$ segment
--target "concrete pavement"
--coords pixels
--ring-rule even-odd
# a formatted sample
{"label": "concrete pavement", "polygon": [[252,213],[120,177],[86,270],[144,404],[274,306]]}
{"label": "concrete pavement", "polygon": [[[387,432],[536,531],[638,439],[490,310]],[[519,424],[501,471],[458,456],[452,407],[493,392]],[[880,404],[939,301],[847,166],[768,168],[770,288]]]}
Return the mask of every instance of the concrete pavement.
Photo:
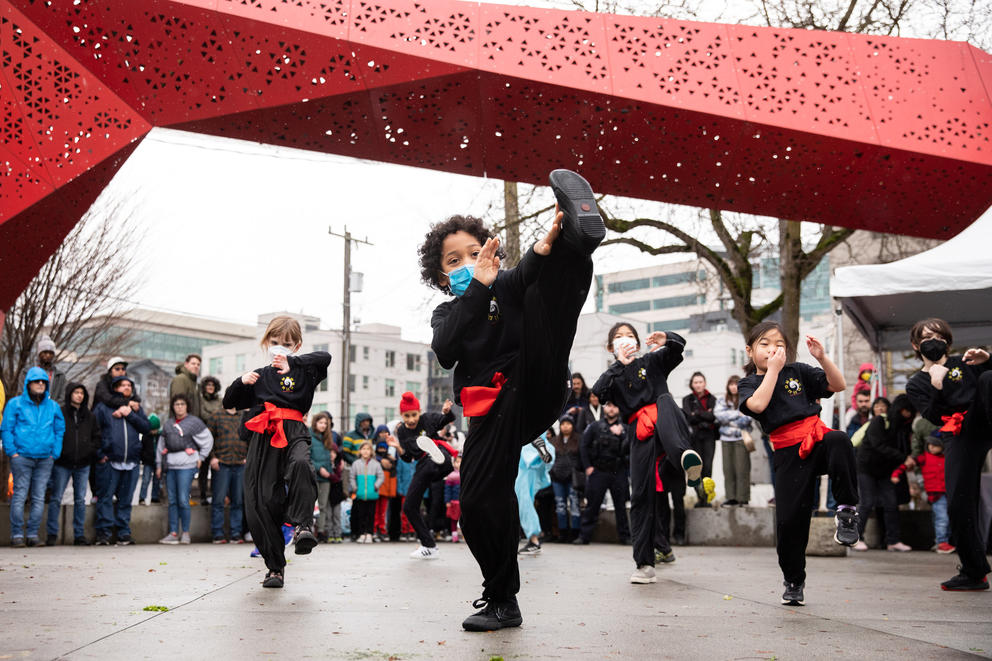
{"label": "concrete pavement", "polygon": [[[284,590],[261,589],[262,562],[248,557],[250,545],[215,545],[0,549],[0,658],[51,659],[226,658],[455,659],[628,658],[789,659],[800,658],[945,659],[992,655],[992,593],[946,593],[937,584],[955,573],[955,557],[923,552],[900,554],[874,551],[849,557],[809,557],[805,608],[779,606],[782,586],[773,548],[676,547],[677,562],[659,567],[657,585],[630,585],[630,548],[616,545],[548,545],[539,557],[521,558],[523,627],[494,633],[472,634],[461,631],[460,623],[481,591],[478,570],[465,544],[442,544],[440,560],[424,562],[408,559],[412,544],[320,545],[311,556],[290,556]],[[143,611],[147,606],[166,606],[168,611]]]}

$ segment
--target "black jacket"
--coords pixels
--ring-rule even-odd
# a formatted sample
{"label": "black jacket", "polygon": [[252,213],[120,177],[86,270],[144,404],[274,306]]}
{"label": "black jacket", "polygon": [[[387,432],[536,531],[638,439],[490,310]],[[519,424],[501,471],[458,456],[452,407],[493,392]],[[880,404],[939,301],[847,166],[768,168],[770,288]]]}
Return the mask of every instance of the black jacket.
{"label": "black jacket", "polygon": [[683,353],[686,340],[675,332],[667,332],[667,341],[662,347],[636,359],[626,366],[618,360],[613,362],[590,389],[597,395],[601,403],[612,402],[619,407],[621,419],[628,421],[632,415],[645,406],[656,403],[661,396],[668,393],[667,376],[684,360]]}
{"label": "black jacket", "polygon": [[716,440],[719,436],[719,428],[716,421],[714,410],[716,403],[716,398],[706,390],[701,402],[692,391],[682,399],[682,408],[691,431],[691,438],[692,442]]}
{"label": "black jacket", "polygon": [[981,374],[985,371],[992,369],[992,360],[978,365],[966,365],[961,356],[950,356],[943,366],[949,370],[943,380],[940,391],[932,387],[930,374],[919,371],[915,373],[909,378],[906,387],[906,392],[915,407],[925,419],[939,426],[943,425],[943,417],[968,410],[978,393],[978,381]]}
{"label": "black jacket", "polygon": [[[448,370],[454,367],[453,382],[455,402],[461,405],[461,389],[466,386],[492,387],[492,376],[498,371],[508,378],[510,367],[519,354],[520,340],[524,321],[522,311],[525,287],[536,280],[543,257],[536,255],[530,248],[515,268],[499,272],[491,289],[473,278],[462,296],[442,303],[435,308],[431,321],[433,331],[432,348],[441,366]],[[565,401],[566,387],[564,377],[562,381],[561,402]]]}
{"label": "black jacket", "polygon": [[[857,469],[859,473],[864,473],[876,478],[887,478],[910,454],[912,424],[915,411],[906,395],[899,395],[894,399],[888,414],[875,416],[869,423],[862,441],[857,450]],[[908,419],[901,414],[904,409],[912,414]]]}
{"label": "black jacket", "polygon": [[113,378],[108,370],[97,382],[94,393],[94,397],[91,408],[95,408],[97,404],[103,403],[109,408],[114,410],[128,404],[130,401],[141,402],[142,398],[135,393],[128,399],[113,390],[112,385]]}
{"label": "black jacket", "polygon": [[[101,430],[95,415],[89,410],[88,405],[89,393],[81,383],[69,383],[66,388],[66,402],[62,407],[62,411],[65,421],[65,433],[63,438],[61,455],[55,460],[55,464],[67,468],[81,468],[89,465],[95,457],[101,443]],[[71,392],[78,387],[83,389],[84,397],[79,409],[75,408],[69,403]]]}
{"label": "black jacket", "polygon": [[629,460],[630,444],[625,425],[618,418],[615,422],[620,424],[623,429],[619,435],[614,434],[610,429],[611,425],[605,418],[589,425],[583,433],[580,448],[581,464],[583,469],[591,467],[598,471],[610,472],[614,473],[623,469]]}

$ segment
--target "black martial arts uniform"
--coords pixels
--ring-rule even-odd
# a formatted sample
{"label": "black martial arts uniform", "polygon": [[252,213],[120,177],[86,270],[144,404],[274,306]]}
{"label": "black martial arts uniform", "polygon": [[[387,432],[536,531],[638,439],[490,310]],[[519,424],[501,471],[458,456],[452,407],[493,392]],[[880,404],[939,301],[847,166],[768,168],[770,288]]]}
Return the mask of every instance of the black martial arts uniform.
{"label": "black martial arts uniform", "polygon": [[[856,506],[858,502],[855,455],[851,441],[844,432],[834,430],[826,432],[806,458],[799,457],[800,444],[783,447],[776,445],[772,458],[776,474],[774,489],[776,504],[777,555],[786,582],[802,586],[805,581],[805,555],[814,500],[816,479],[819,475],[828,474],[832,482],[832,492],[838,505]],[[776,432],[786,425],[819,416],[822,411],[818,399],[833,397],[824,369],[797,362],[785,365],[780,372],[769,403],[760,415],[748,409],[747,402],[764,380],[764,375],[749,374],[738,382],[739,411],[757,420],[771,436],[774,446]]]}
{"label": "black martial arts uniform", "polygon": [[[244,475],[245,511],[249,531],[269,570],[282,572],[286,564],[282,523],[300,525],[311,521],[317,493],[315,474],[310,458],[311,432],[302,421],[284,419],[282,423],[287,445],[281,448],[272,446],[273,433],[251,433]],[[228,409],[249,409],[248,420],[264,412],[267,404],[297,412],[302,416],[309,411],[317,385],[326,378],[331,356],[325,352],[316,352],[297,356],[287,356],[290,371],[283,375],[270,365],[254,371],[260,376],[254,385],[246,385],[239,376],[226,390],[222,405]]]}
{"label": "black martial arts uniform", "polygon": [[948,422],[959,431],[943,431],[946,490],[953,542],[961,563],[960,573],[980,582],[991,571],[986,555],[986,540],[980,536],[979,509],[981,475],[986,456],[992,447],[992,370],[992,360],[976,365],[966,365],[961,356],[949,356],[944,365],[948,370],[942,381],[942,389],[933,388],[929,374],[921,371],[912,375],[907,383],[906,392],[915,408],[929,421],[941,427]]}
{"label": "black martial arts uniform", "polygon": [[422,546],[430,548],[437,545],[421,511],[421,506],[424,493],[428,488],[432,488],[432,499],[436,496],[434,483],[441,481],[453,470],[451,454],[442,446],[437,446],[444,456],[444,461],[438,465],[416,445],[418,437],[425,436],[431,439],[439,438],[438,431],[456,418],[449,410],[447,414],[428,412],[421,414],[417,426],[411,429],[401,422],[396,428],[395,435],[403,450],[399,459],[408,462],[416,462],[415,471],[407,488],[402,510],[413,527]]}
{"label": "black martial arts uniform", "polygon": [[462,533],[483,574],[483,599],[490,601],[513,601],[520,585],[517,557],[519,520],[514,488],[521,447],[543,433],[555,422],[567,396],[569,378],[568,359],[575,333],[577,319],[588,293],[593,270],[591,257],[578,251],[560,237],[546,257],[528,250],[516,268],[499,272],[490,289],[474,278],[462,296],[438,305],[432,317],[433,336],[432,347],[442,367],[454,368],[453,385],[456,401],[464,406],[475,398],[463,396],[464,387],[493,387],[493,376],[498,372],[506,379],[489,411],[472,416],[462,454],[460,494]]}
{"label": "black martial arts uniform", "polygon": [[[654,566],[654,556],[656,516],[656,459],[663,455],[682,475],[681,458],[684,451],[691,449],[689,430],[684,416],[668,390],[667,377],[682,362],[685,338],[673,332],[666,332],[667,338],[663,346],[634,360],[626,366],[617,359],[599,378],[591,389],[603,403],[611,402],[619,406],[621,419],[629,422],[627,432],[630,444],[630,475],[631,491],[630,522],[633,546],[633,557],[637,566]],[[642,441],[637,438],[637,421],[631,417],[649,406],[656,406],[657,419],[653,433]]]}

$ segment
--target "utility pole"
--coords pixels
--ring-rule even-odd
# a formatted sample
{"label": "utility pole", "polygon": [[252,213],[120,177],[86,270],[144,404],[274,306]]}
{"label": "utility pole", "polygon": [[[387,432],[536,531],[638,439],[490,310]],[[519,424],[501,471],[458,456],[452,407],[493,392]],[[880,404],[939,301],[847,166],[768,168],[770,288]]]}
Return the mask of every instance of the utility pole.
{"label": "utility pole", "polygon": [[346,430],[349,423],[350,393],[349,383],[350,369],[351,308],[350,295],[353,290],[358,291],[352,287],[351,254],[351,243],[362,243],[370,246],[373,245],[367,239],[354,239],[345,225],[343,234],[334,232],[329,226],[328,232],[330,235],[344,238],[344,272],[343,297],[342,348],[341,354],[342,368],[341,386],[342,398],[342,407],[340,419],[344,425],[341,429]]}

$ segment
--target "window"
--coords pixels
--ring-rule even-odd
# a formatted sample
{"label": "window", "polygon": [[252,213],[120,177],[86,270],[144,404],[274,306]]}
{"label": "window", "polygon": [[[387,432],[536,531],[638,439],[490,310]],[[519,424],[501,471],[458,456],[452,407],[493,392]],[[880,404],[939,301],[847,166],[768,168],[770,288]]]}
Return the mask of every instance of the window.
{"label": "window", "polygon": [[406,381],[406,390],[411,392],[419,399],[421,395],[421,384],[416,381]]}
{"label": "window", "polygon": [[648,288],[651,286],[651,278],[643,278],[641,279],[629,280],[609,283],[607,288],[609,293],[620,293]]}
{"label": "window", "polygon": [[363,356],[363,360],[368,361],[370,357],[370,348],[367,346],[363,346],[362,349]]}
{"label": "window", "polygon": [[610,305],[608,310],[610,314],[625,314],[646,311],[651,309],[651,301],[639,301],[635,302],[615,305]]}
{"label": "window", "polygon": [[691,328],[691,321],[688,317],[681,319],[676,319],[654,322],[649,327],[649,331],[672,331],[685,330]]}
{"label": "window", "polygon": [[348,350],[349,354],[349,362],[353,363],[356,362],[356,355],[357,350],[354,345],[350,345]]}
{"label": "window", "polygon": [[209,361],[209,374],[215,375],[221,373],[223,370],[222,366],[223,364],[223,357],[212,357]]}
{"label": "window", "polygon": [[385,396],[390,397],[395,397],[395,379],[385,379]]}
{"label": "window", "polygon": [[354,393],[356,388],[355,387],[355,374],[348,374],[348,387],[349,393]]}
{"label": "window", "polygon": [[313,344],[313,352],[329,352],[329,345],[326,343]]}
{"label": "window", "polygon": [[317,390],[321,392],[326,392],[328,389],[328,379],[326,378],[319,383]]}
{"label": "window", "polygon": [[420,371],[421,367],[421,354],[407,353],[407,371]]}
{"label": "window", "polygon": [[656,299],[651,302],[653,309],[664,309],[705,303],[706,298],[705,294],[693,294],[687,295]]}
{"label": "window", "polygon": [[352,403],[349,404],[348,419],[349,421],[353,421],[358,411],[357,404]]}
{"label": "window", "polygon": [[368,390],[369,388],[369,376],[363,374],[362,379],[362,389],[364,390]]}
{"label": "window", "polygon": [[395,407],[386,407],[384,410],[384,422],[387,423],[394,420],[398,417],[397,415],[397,411]]}
{"label": "window", "polygon": [[395,351],[390,350],[385,352],[385,367],[390,368],[395,367]]}
{"label": "window", "polygon": [[705,278],[705,271],[699,271],[698,274],[703,274],[702,278],[694,271],[685,272],[655,276],[652,280],[653,286],[658,287],[668,286],[682,283],[693,282],[699,279]]}
{"label": "window", "polygon": [[235,358],[235,362],[236,372],[242,374],[247,371],[246,368],[246,354],[237,354]]}

